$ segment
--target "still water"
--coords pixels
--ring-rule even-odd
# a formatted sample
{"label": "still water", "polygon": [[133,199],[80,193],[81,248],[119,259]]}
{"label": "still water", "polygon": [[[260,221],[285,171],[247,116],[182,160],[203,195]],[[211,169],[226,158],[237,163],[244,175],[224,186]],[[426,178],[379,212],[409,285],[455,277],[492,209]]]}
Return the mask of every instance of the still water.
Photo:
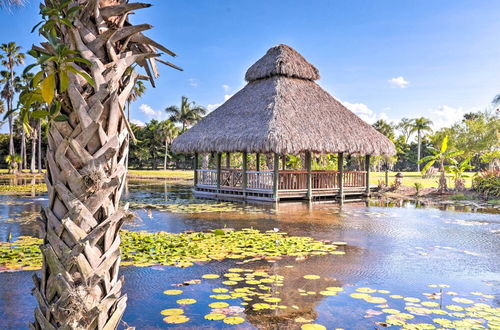
{"label": "still water", "polygon": [[[164,266],[148,267],[122,267],[122,273],[126,279],[124,291],[128,296],[128,305],[121,328],[132,325],[138,329],[176,328],[181,329],[201,328],[206,329],[232,328],[241,329],[300,329],[301,325],[310,323],[323,325],[328,329],[383,329],[386,325],[387,317],[399,311],[398,320],[420,325],[415,328],[443,327],[435,320],[465,321],[464,328],[493,328],[500,325],[499,312],[500,297],[500,216],[495,213],[441,210],[437,208],[419,208],[407,202],[395,207],[359,204],[346,204],[341,208],[335,203],[308,204],[300,203],[284,203],[274,206],[222,203],[196,199],[191,196],[189,185],[132,181],[123,200],[130,202],[138,218],[124,226],[130,230],[165,231],[176,233],[188,230],[205,231],[220,228],[278,230],[296,236],[309,236],[316,239],[347,243],[342,249],[344,255],[321,255],[304,258],[289,257],[277,260],[259,260],[249,263],[229,259],[196,265],[184,269]],[[280,308],[255,310],[251,307],[260,297],[224,299],[231,307],[216,311],[245,318],[239,325],[204,319],[213,309],[207,305],[214,302],[212,289],[247,290],[246,284],[233,286],[222,284],[230,268],[282,276],[279,285],[269,285],[273,297],[278,297]],[[35,300],[31,295],[31,272],[0,273],[0,329],[22,329],[33,319]],[[41,206],[46,204],[47,196],[29,197],[0,196],[0,241],[6,241],[9,232],[14,237],[38,234],[34,220]],[[181,307],[190,321],[180,324],[165,324],[161,310]],[[177,296],[163,295],[164,290],[179,288],[173,285],[200,278],[202,283],[179,287],[184,292]],[[186,298],[196,299],[194,304],[180,306],[176,300]],[[203,274],[219,274],[219,279],[202,279]],[[378,299],[356,299],[359,292]],[[327,294],[327,287],[339,292],[334,295]],[[306,279],[307,275],[315,275],[313,279]],[[151,205],[162,205],[153,209]]]}

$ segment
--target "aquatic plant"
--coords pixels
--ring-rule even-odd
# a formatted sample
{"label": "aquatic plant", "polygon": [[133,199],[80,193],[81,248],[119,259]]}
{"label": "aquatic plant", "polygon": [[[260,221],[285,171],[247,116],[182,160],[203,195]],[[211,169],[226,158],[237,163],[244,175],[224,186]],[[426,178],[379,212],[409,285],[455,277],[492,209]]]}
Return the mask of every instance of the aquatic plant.
{"label": "aquatic plant", "polygon": [[34,193],[46,192],[47,188],[45,184],[30,184],[26,185],[0,185],[0,194],[18,194],[29,193],[36,192]]}
{"label": "aquatic plant", "polygon": [[[152,233],[141,231],[137,232],[124,230],[121,232],[122,238],[121,246],[123,262],[122,266],[131,265],[142,267],[160,264],[181,267],[190,267],[196,262],[205,262],[213,260],[221,260],[226,258],[237,259],[247,258],[248,261],[289,256],[308,256],[322,254],[336,254],[337,245],[318,241],[308,237],[289,236],[284,233],[272,231],[262,232],[252,229],[245,229],[236,231],[217,229],[210,232],[192,232],[175,234],[164,232]],[[23,236],[11,243],[0,242],[0,270],[27,270],[40,268],[42,261],[39,246],[43,241],[32,237]],[[217,278],[218,274],[206,274],[205,279]],[[170,290],[169,293],[176,293],[181,290]]]}

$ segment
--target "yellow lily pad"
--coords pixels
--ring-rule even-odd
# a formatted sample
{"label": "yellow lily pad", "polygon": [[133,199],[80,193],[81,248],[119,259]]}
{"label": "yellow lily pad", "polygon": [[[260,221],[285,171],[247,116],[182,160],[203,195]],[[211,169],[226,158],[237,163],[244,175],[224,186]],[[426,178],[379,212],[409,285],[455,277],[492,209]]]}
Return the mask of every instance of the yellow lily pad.
{"label": "yellow lily pad", "polygon": [[183,305],[188,305],[196,303],[196,300],[195,299],[187,298],[185,299],[181,299],[176,301],[178,304]]}
{"label": "yellow lily pad", "polygon": [[167,295],[178,295],[183,293],[183,291],[181,290],[176,289],[172,289],[170,290],[165,290],[163,293]]}
{"label": "yellow lily pad", "polygon": [[180,315],[184,313],[184,310],[179,308],[172,308],[170,309],[166,309],[161,311],[160,313],[163,315],[169,316],[176,315]]}
{"label": "yellow lily pad", "polygon": [[201,278],[208,279],[216,279],[220,277],[219,275],[215,274],[206,274],[201,276],[203,277]]}
{"label": "yellow lily pad", "polygon": [[311,275],[305,275],[302,277],[309,280],[313,280],[320,279],[320,276],[316,275],[309,274]]}
{"label": "yellow lily pad", "polygon": [[226,315],[219,313],[211,313],[204,316],[204,318],[208,320],[221,320],[227,317],[226,316]]}
{"label": "yellow lily pad", "polygon": [[301,326],[301,330],[326,330],[326,327],[324,326],[323,325],[310,323],[311,324],[305,324]]}
{"label": "yellow lily pad", "polygon": [[227,317],[223,319],[223,322],[227,324],[234,325],[240,324],[244,322],[245,320],[244,318],[236,316],[231,316],[233,317]]}
{"label": "yellow lily pad", "polygon": [[168,316],[163,319],[164,322],[170,324],[179,324],[184,323],[190,320],[189,318],[184,315],[170,315],[172,316]]}

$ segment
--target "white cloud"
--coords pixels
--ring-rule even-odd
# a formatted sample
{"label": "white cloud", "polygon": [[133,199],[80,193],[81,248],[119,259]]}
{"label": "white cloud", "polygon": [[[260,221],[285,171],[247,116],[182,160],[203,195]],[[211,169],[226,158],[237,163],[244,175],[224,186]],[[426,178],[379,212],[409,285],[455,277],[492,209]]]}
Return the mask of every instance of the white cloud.
{"label": "white cloud", "polygon": [[198,87],[199,85],[199,83],[197,79],[193,78],[189,78],[188,81],[190,86],[194,87]]}
{"label": "white cloud", "polygon": [[388,121],[389,119],[386,113],[384,112],[376,113],[366,105],[362,103],[351,103],[346,101],[342,101],[342,104],[362,119],[368,123],[371,124],[375,123],[377,120],[382,119]]}
{"label": "white cloud", "polygon": [[142,113],[151,118],[151,119],[162,120],[166,119],[167,115],[164,111],[156,110],[155,110],[150,106],[146,104],[141,104],[139,108]]}
{"label": "white cloud", "polygon": [[394,88],[405,88],[411,83],[402,76],[398,76],[400,77],[395,77],[388,80],[389,84]]}
{"label": "white cloud", "polygon": [[[215,104],[209,104],[206,106],[207,112],[211,112],[216,109],[224,103],[217,103]],[[224,97],[224,102],[225,102],[233,96],[235,94],[225,94]]]}
{"label": "white cloud", "polygon": [[223,90],[227,93],[230,89],[230,86],[225,84],[223,85],[222,86]]}
{"label": "white cloud", "polygon": [[[437,110],[431,110],[431,118],[433,122],[433,130],[437,130],[444,127],[449,127],[455,123],[461,120],[466,112],[463,108],[455,108],[446,105],[442,105],[437,108]],[[472,109],[468,112],[476,110]]]}
{"label": "white cloud", "polygon": [[136,125],[137,126],[142,127],[146,126],[144,122],[141,121],[136,119],[132,119],[131,122],[132,123]]}

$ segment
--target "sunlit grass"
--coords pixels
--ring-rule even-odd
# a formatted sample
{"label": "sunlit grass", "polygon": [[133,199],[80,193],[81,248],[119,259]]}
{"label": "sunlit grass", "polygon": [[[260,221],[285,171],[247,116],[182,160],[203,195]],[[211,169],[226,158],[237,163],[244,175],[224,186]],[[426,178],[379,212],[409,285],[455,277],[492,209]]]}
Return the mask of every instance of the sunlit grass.
{"label": "sunlit grass", "polygon": [[[421,183],[423,188],[437,188],[438,186],[439,174],[437,174],[432,178],[422,178],[422,174],[419,172],[401,172],[403,175],[402,184],[405,186],[409,186],[413,187],[416,182]],[[372,172],[370,176],[370,185],[377,185],[380,180],[385,183],[385,172]],[[476,172],[464,173],[465,185],[468,188],[470,188],[472,184],[472,179]],[[389,185],[393,184],[395,180],[395,175],[399,172],[389,172]],[[447,175],[448,185],[452,189],[454,186],[454,181],[452,175]]]}
{"label": "sunlit grass", "polygon": [[186,179],[192,179],[194,175],[193,170],[129,170],[128,172],[130,177],[156,178],[165,178]]}

